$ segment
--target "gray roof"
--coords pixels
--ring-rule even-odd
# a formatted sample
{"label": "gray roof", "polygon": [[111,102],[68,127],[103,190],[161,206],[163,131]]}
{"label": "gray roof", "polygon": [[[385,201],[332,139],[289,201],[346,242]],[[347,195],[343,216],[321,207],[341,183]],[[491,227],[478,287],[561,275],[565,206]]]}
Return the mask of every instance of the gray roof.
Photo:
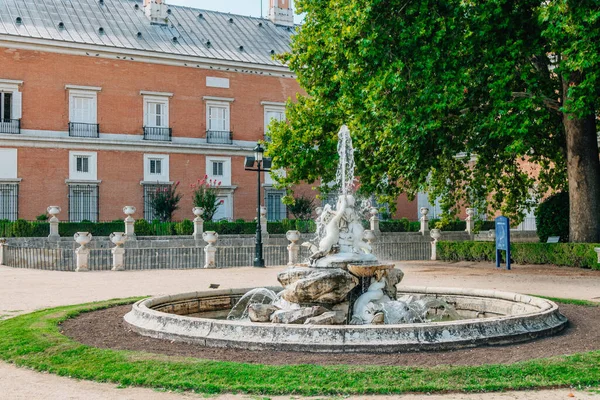
{"label": "gray roof", "polygon": [[[147,51],[185,56],[199,57],[223,61],[231,61],[282,67],[280,62],[272,59],[272,52],[281,53],[289,50],[293,28],[278,26],[265,19],[169,5],[168,25],[153,25],[144,13],[142,0],[104,0],[103,4],[98,0],[0,0],[0,34],[88,45],[97,45],[115,49]],[[64,28],[58,27],[62,21]]]}

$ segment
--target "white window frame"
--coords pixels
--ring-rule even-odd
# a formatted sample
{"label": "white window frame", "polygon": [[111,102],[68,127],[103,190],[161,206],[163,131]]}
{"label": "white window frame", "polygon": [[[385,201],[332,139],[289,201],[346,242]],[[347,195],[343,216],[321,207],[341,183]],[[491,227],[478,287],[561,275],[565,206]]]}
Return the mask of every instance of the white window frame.
{"label": "white window frame", "polygon": [[[212,101],[206,101],[206,123],[207,131],[216,131],[231,132],[231,126],[230,103],[226,102]],[[222,129],[211,129],[211,121],[210,114],[211,108],[217,108],[224,109],[225,115],[224,121],[224,125]]]}
{"label": "white window frame", "polygon": [[[11,119],[22,119],[22,94],[19,90],[23,83],[23,81],[4,79],[0,79],[0,92],[12,94],[11,115]],[[3,114],[0,114],[1,118]]]}
{"label": "white window frame", "polygon": [[[144,181],[149,183],[156,182],[166,183],[169,182],[169,155],[163,154],[144,154]],[[161,160],[161,174],[151,173],[150,168],[151,160]]]}
{"label": "white window frame", "polygon": [[[173,94],[167,93],[162,94],[157,92],[141,92],[143,95],[143,124],[145,127],[149,127],[170,128],[170,113],[169,100],[172,95]],[[160,126],[156,125],[156,120],[152,121],[150,119],[150,104],[160,104],[167,109],[163,116],[164,120]],[[152,94],[143,94],[145,93],[154,93]]]}
{"label": "white window frame", "polygon": [[[78,123],[97,124],[97,108],[97,95],[98,91],[94,90],[73,89],[69,89],[69,122]],[[77,98],[81,98],[86,99],[92,102],[91,109],[92,109],[89,117],[87,120],[83,120],[80,118],[76,118],[75,102]]]}
{"label": "white window frame", "polygon": [[[97,181],[97,152],[73,151],[69,151],[69,180],[74,181]],[[77,172],[77,157],[89,157],[88,166],[89,170],[87,173]]]}
{"label": "white window frame", "polygon": [[[206,174],[209,179],[216,179],[217,181],[221,181],[221,186],[231,186],[231,157],[206,156]],[[217,176],[213,175],[213,162],[223,162],[223,176]]]}
{"label": "white window frame", "polygon": [[18,150],[11,148],[0,148],[0,180],[17,179],[18,173]]}
{"label": "white window frame", "polygon": [[[264,194],[265,196],[264,203],[267,209],[267,214],[268,221],[279,221],[283,219],[287,218],[287,207],[282,201],[285,194],[285,190],[280,190],[268,188],[265,188]],[[280,211],[279,219],[274,220],[268,218],[272,213],[269,209],[269,205],[268,200],[269,194],[276,194],[281,195],[281,202],[280,207],[281,213]]]}
{"label": "white window frame", "polygon": [[285,110],[286,112],[285,104],[283,103],[266,102],[262,102],[264,109],[264,133],[266,137],[268,126],[272,118],[269,118],[268,115],[271,112],[281,113],[284,117],[279,121],[285,121],[286,119]]}

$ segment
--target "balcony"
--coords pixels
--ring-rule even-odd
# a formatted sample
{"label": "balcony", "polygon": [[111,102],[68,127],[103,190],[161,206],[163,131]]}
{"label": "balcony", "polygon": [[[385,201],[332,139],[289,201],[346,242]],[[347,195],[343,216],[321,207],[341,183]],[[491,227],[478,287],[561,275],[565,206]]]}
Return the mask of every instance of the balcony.
{"label": "balcony", "polygon": [[0,117],[0,134],[20,134],[20,119],[1,119]]}
{"label": "balcony", "polygon": [[207,143],[220,144],[233,144],[232,136],[232,132],[228,131],[221,131],[207,130],[206,135]]}
{"label": "balcony", "polygon": [[144,126],[143,129],[144,135],[143,140],[165,141],[171,141],[172,133],[172,128],[162,127],[148,127]]}
{"label": "balcony", "polygon": [[72,137],[99,138],[99,124],[84,123],[76,122],[69,122],[69,136]]}

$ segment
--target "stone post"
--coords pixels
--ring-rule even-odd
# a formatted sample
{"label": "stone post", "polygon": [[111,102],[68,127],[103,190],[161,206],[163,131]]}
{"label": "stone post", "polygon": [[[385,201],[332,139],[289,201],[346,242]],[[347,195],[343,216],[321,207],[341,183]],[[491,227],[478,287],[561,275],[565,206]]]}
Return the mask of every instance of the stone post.
{"label": "stone post", "polygon": [[422,215],[420,219],[420,231],[419,231],[424,237],[429,230],[428,223],[429,220],[427,216],[429,209],[425,207],[421,207],[420,210],[421,215]]}
{"label": "stone post", "polygon": [[135,220],[130,216],[136,212],[136,208],[133,206],[124,206],[123,211],[127,216],[125,220],[125,230],[124,234],[127,240],[136,240],[136,237],[134,229],[134,226]]}
{"label": "stone post", "polygon": [[466,231],[469,235],[473,235],[474,233],[475,222],[474,217],[474,211],[476,211],[472,208],[467,208],[466,211],[467,216],[466,219]]}
{"label": "stone post", "polygon": [[[600,247],[598,247],[594,249],[598,256],[598,262],[600,265]],[[1,264],[2,264],[1,260],[0,263]]]}
{"label": "stone post", "polygon": [[76,268],[75,272],[83,272],[89,270],[89,249],[85,246],[92,240],[92,235],[88,232],[76,232],[74,236],[75,241],[81,246],[75,250],[76,256]]}
{"label": "stone post", "polygon": [[203,212],[204,214],[204,209],[200,207],[194,207],[192,210],[193,214],[194,212],[195,217],[193,221],[194,229],[193,234],[193,238],[197,241],[201,240],[202,239],[203,229],[203,224],[204,220],[202,218]]}
{"label": "stone post", "polygon": [[5,261],[5,255],[6,239],[4,238],[0,238],[0,265],[4,265]]}
{"label": "stone post", "polygon": [[378,213],[378,209],[374,207],[370,208],[369,213],[371,214],[370,221],[370,229],[374,234],[378,234],[380,233],[379,222]]}
{"label": "stone post", "polygon": [[122,232],[113,232],[109,237],[111,241],[115,244],[115,247],[111,250],[112,254],[112,258],[113,264],[112,271],[122,271],[125,269],[124,264],[124,256],[125,250],[123,247],[123,245],[127,239],[126,235]]}
{"label": "stone post", "polygon": [[204,268],[216,268],[216,252],[217,250],[215,244],[218,238],[218,234],[214,231],[205,231],[202,235],[204,241],[209,244],[204,248],[205,256],[205,263]]}
{"label": "stone post", "polygon": [[260,219],[261,231],[263,235],[264,235],[268,234],[267,227],[267,208],[261,205],[260,210]]}
{"label": "stone post", "polygon": [[46,211],[52,216],[49,220],[50,231],[48,238],[51,241],[56,241],[60,239],[59,232],[59,219],[55,216],[61,212],[61,208],[58,206],[49,206]]}
{"label": "stone post", "polygon": [[296,242],[300,239],[301,235],[299,231],[295,230],[291,230],[286,232],[286,237],[291,243],[287,246],[288,252],[288,256],[289,260],[288,265],[290,266],[294,265],[298,263],[299,253],[300,246]]}
{"label": "stone post", "polygon": [[431,260],[435,261],[436,259],[437,261],[437,243],[439,239],[441,236],[441,230],[437,229],[433,229],[430,231],[430,235],[433,239],[433,241],[431,244]]}

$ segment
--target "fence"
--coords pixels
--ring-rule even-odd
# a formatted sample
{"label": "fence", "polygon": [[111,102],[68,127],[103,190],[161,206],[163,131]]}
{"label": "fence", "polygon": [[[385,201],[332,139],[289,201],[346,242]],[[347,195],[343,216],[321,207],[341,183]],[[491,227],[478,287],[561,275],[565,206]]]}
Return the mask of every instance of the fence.
{"label": "fence", "polygon": [[[125,248],[124,264],[125,270],[176,269],[192,269],[203,268],[205,261],[204,247],[165,247],[163,248]],[[4,264],[10,267],[65,271],[74,271],[76,267],[75,256],[75,245],[71,248],[57,248],[5,245],[4,250]],[[431,253],[431,244],[427,242],[402,242],[400,243],[377,243],[373,245],[374,254],[381,260],[395,261],[406,260],[429,260]],[[244,267],[253,266],[255,255],[255,246],[217,246],[216,261],[217,268]],[[110,248],[89,249],[88,269],[92,271],[105,271],[112,269],[112,253]],[[273,266],[286,265],[288,261],[288,251],[286,245],[267,245],[262,248],[266,266]],[[301,262],[308,259],[309,250],[301,246],[299,256]]]}

